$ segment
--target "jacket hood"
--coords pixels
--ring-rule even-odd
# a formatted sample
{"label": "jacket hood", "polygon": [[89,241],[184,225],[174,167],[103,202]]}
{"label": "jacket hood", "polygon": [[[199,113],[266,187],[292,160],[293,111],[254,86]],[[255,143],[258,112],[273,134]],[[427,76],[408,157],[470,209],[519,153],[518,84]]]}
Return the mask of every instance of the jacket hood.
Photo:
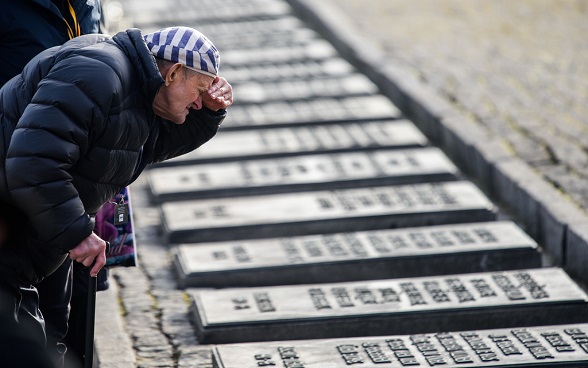
{"label": "jacket hood", "polygon": [[113,37],[113,41],[128,55],[135,71],[139,74],[139,78],[143,80],[143,92],[146,98],[151,104],[159,90],[164,83],[164,81],[158,68],[154,57],[148,48],[139,29],[132,28],[125,31],[119,32]]}

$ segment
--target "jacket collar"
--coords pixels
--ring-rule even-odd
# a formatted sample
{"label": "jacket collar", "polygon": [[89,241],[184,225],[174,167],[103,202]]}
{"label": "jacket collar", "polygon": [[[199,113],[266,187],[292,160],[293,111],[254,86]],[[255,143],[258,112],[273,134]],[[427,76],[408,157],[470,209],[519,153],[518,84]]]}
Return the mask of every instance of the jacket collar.
{"label": "jacket collar", "polygon": [[159,90],[164,83],[164,81],[159,71],[154,57],[147,47],[140,30],[135,28],[133,28],[120,32],[113,37],[113,41],[129,56],[129,59],[135,71],[141,80],[145,96],[148,102],[152,105],[154,99]]}

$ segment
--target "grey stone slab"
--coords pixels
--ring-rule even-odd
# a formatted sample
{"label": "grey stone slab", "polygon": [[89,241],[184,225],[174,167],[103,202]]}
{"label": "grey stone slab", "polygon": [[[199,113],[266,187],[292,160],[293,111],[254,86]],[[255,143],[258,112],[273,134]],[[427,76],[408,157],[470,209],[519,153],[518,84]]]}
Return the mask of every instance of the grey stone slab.
{"label": "grey stone slab", "polygon": [[[317,33],[308,28],[293,28],[280,30],[260,32],[251,32],[241,29],[233,33],[221,35],[213,32],[208,32],[200,26],[198,30],[207,35],[207,37],[213,41],[218,50],[222,50],[249,49],[262,47],[267,48],[279,48],[306,45],[320,38]],[[243,22],[235,22],[235,29],[244,25]]]}
{"label": "grey stone slab", "polygon": [[149,186],[154,201],[163,201],[279,193],[289,193],[308,190],[354,188],[373,186],[455,180],[459,171],[439,149],[431,147],[411,150],[383,150],[360,152],[296,156],[291,157],[251,160],[243,160],[236,162],[216,163],[151,169],[148,174]]}
{"label": "grey stone slab", "polygon": [[337,283],[209,290],[189,289],[196,333],[200,342],[223,343],[278,340],[427,333],[439,331],[513,327],[585,322],[588,315],[587,295],[558,267],[488,273],[461,274],[429,277]]}
{"label": "grey stone slab", "polygon": [[588,324],[569,324],[565,325],[538,326],[504,329],[478,330],[372,337],[252,343],[217,345],[213,347],[213,360],[215,368],[257,368],[261,366],[280,366],[292,368],[346,368],[350,366],[373,367],[433,366],[454,367],[518,367],[522,368],[543,367],[588,367]]}
{"label": "grey stone slab", "polygon": [[281,34],[303,30],[312,32],[301,20],[293,15],[285,15],[275,18],[257,19],[228,22],[218,22],[199,24],[197,29],[209,37],[216,45],[217,39],[238,37],[259,36],[281,35]]}
{"label": "grey stone slab", "polygon": [[238,84],[233,86],[234,95],[240,97],[234,101],[233,106],[245,105],[255,103],[264,103],[274,101],[290,101],[343,96],[347,97],[356,96],[368,96],[376,94],[378,90],[376,86],[362,74],[350,74],[342,77],[328,78],[315,78],[311,80],[295,80],[271,82],[253,82]]}
{"label": "grey stone slab", "polygon": [[191,0],[185,0],[183,1],[175,1],[173,5],[165,3],[168,6],[161,6],[153,11],[139,11],[145,9],[138,9],[133,13],[133,24],[140,29],[155,26],[162,27],[180,24],[200,24],[226,22],[232,22],[242,20],[267,19],[275,17],[290,16],[292,12],[290,6],[286,3],[281,1],[258,0],[246,2],[241,1],[207,2],[199,0],[197,8]]}
{"label": "grey stone slab", "polygon": [[311,100],[272,102],[231,107],[230,115],[224,122],[222,128],[224,130],[287,126],[294,126],[327,122],[365,121],[380,119],[393,119],[401,117],[401,112],[386,98],[380,95],[372,96],[343,97],[331,98],[318,98]]}
{"label": "grey stone slab", "polygon": [[360,280],[424,276],[541,267],[541,256],[537,244],[512,222],[485,222],[480,223],[332,234],[200,244],[183,244],[174,249],[174,264],[181,287],[200,287],[263,286],[325,282],[336,282]]}
{"label": "grey stone slab", "polygon": [[261,44],[259,48],[247,49],[233,49],[223,50],[222,55],[224,65],[234,66],[241,65],[250,65],[255,64],[260,65],[282,63],[289,63],[294,61],[313,60],[320,60],[329,59],[337,56],[337,53],[331,44],[321,39],[317,39],[307,44],[282,47],[264,48]]}
{"label": "grey stone slab", "polygon": [[244,65],[231,67],[223,65],[222,74],[231,84],[236,85],[253,81],[257,82],[280,81],[296,79],[297,80],[306,80],[315,78],[340,77],[355,72],[353,66],[343,59],[338,57],[321,60],[309,60],[297,61],[286,63],[262,65]]}
{"label": "grey stone slab", "polygon": [[198,149],[173,159],[157,164],[158,167],[182,165],[197,163],[220,162],[261,158],[270,158],[317,153],[331,153],[388,148],[397,148],[424,147],[428,142],[424,135],[409,120],[385,120],[383,121],[366,121],[354,123],[334,124],[318,124],[284,128],[260,129],[241,131],[221,131],[210,141]]}
{"label": "grey stone slab", "polygon": [[496,218],[494,206],[479,189],[469,182],[455,182],[323,191],[229,198],[196,200],[162,203],[162,229],[168,241],[173,243],[214,241],[316,234],[349,231],[356,231],[462,222],[488,221]]}

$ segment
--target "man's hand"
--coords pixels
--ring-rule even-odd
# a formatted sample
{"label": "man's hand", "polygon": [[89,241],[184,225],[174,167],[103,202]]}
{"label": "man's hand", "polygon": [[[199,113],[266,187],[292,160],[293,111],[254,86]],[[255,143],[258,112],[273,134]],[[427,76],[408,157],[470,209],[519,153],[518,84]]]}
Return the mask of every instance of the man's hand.
{"label": "man's hand", "polygon": [[225,78],[217,76],[213,81],[212,85],[206,93],[202,95],[203,105],[211,110],[216,111],[221,109],[225,109],[230,106],[233,102],[233,96],[232,87]]}
{"label": "man's hand", "polygon": [[94,263],[94,264],[90,272],[91,277],[96,277],[101,268],[106,264],[106,257],[105,252],[107,243],[95,234],[93,233],[85,239],[77,246],[69,251],[69,257],[73,260],[83,264],[84,266],[89,267]]}

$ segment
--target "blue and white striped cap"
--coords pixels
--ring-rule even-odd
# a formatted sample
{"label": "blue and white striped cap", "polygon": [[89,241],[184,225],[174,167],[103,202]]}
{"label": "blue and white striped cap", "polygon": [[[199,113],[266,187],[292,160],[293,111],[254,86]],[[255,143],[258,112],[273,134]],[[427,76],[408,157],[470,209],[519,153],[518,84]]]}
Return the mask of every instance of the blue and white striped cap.
{"label": "blue and white striped cap", "polygon": [[220,57],[218,51],[212,42],[205,36],[197,30],[187,27],[169,27],[152,33],[146,34],[144,38],[150,51],[155,57],[176,63],[180,63],[188,68],[209,76],[214,77],[218,74]]}

